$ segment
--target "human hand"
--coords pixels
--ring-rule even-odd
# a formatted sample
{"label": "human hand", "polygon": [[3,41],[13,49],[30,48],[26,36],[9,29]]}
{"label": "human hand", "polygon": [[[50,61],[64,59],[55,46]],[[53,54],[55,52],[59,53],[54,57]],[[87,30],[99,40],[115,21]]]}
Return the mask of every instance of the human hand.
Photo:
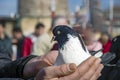
{"label": "human hand", "polygon": [[97,58],[93,57],[91,57],[85,61],[78,66],[78,69],[75,64],[66,64],[59,66],[52,66],[44,68],[40,70],[35,78],[35,80],[97,80],[97,78],[102,74],[100,73],[103,67],[103,66],[104,65],[100,64],[101,60]]}
{"label": "human hand", "polygon": [[29,61],[28,62],[25,66],[23,72],[24,78],[28,79],[28,78],[36,76],[36,75],[40,69],[44,68],[45,67],[53,65],[58,55],[58,51],[52,51],[50,52],[45,55],[38,57],[36,57],[32,59]]}

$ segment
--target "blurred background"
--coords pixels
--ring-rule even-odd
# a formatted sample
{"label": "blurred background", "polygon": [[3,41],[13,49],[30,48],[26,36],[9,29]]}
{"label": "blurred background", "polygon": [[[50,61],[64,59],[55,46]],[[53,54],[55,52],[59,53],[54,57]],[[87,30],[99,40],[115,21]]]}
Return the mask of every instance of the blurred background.
{"label": "blurred background", "polygon": [[[11,42],[14,55],[14,59],[15,59],[17,55],[18,58],[27,56],[34,53],[36,55],[42,55],[50,51],[56,49],[57,44],[53,43],[50,42],[51,38],[52,38],[51,31],[54,26],[62,23],[63,24],[68,24],[72,26],[76,31],[82,35],[83,35],[85,43],[88,48],[89,51],[96,51],[104,48],[103,53],[104,53],[108,52],[110,48],[112,38],[120,34],[120,0],[0,0],[0,21],[2,22],[0,25],[4,28],[3,26],[5,26],[5,32],[12,40]],[[60,20],[54,19],[58,16],[62,16]],[[0,35],[0,37],[4,33],[2,28],[1,30]],[[44,33],[45,34],[46,32],[46,35],[40,36]],[[8,53],[10,49],[8,47]]]}
{"label": "blurred background", "polygon": [[120,0],[0,0],[0,19],[4,20],[6,23],[7,29],[7,33],[9,33],[9,36],[11,32],[10,32],[14,25],[15,26],[21,26],[25,35],[27,35],[33,31],[34,29],[35,24],[38,22],[42,22],[45,24],[46,28],[46,30],[48,30],[51,24],[51,20],[53,16],[57,15],[61,15],[66,16],[69,20],[71,25],[72,24],[73,24],[77,21],[75,20],[80,20],[85,23],[89,22],[88,21],[92,23],[94,26],[95,27],[99,29],[107,30],[114,36],[118,35],[120,33],[119,29],[120,31]]}

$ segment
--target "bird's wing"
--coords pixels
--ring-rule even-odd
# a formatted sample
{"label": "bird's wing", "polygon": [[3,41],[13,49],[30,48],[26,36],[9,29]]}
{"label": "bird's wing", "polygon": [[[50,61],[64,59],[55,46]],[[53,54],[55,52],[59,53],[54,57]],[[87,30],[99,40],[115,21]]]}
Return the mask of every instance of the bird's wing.
{"label": "bird's wing", "polygon": [[60,65],[65,64],[65,63],[62,56],[61,57],[60,51],[57,57],[56,61],[54,65]]}
{"label": "bird's wing", "polygon": [[89,52],[88,51],[85,46],[84,42],[81,36],[81,35],[78,34],[78,37],[83,49],[85,52]]}

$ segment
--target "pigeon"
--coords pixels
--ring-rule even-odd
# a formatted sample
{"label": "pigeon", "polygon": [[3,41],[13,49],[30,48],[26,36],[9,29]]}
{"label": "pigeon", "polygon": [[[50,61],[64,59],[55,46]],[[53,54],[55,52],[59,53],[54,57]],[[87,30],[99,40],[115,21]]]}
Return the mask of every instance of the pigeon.
{"label": "pigeon", "polygon": [[91,56],[91,55],[85,46],[85,45],[81,36],[70,27],[66,25],[60,25],[56,26],[53,30],[53,35],[54,35],[53,39],[58,42],[58,45],[59,53],[55,63],[55,65],[59,65],[63,64],[74,63],[78,66],[79,65],[84,61]]}
{"label": "pigeon", "polygon": [[57,41],[58,43],[58,47],[59,53],[55,63],[55,65],[59,65],[63,64],[74,63],[78,66],[79,65],[84,61],[90,57],[90,56],[94,56],[98,58],[99,55],[99,59],[100,57],[102,61],[100,62],[105,66],[115,66],[110,64],[109,64],[112,60],[116,58],[116,57],[115,53],[108,52],[108,53],[101,55],[101,50],[99,50],[91,54],[86,47],[82,38],[81,35],[76,32],[70,27],[66,25],[60,25],[56,26],[53,30],[53,35],[54,35],[52,40]]}

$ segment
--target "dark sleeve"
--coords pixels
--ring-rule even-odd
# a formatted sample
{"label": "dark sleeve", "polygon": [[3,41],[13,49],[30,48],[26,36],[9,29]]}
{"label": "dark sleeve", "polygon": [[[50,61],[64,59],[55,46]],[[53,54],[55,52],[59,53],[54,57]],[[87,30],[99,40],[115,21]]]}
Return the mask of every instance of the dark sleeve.
{"label": "dark sleeve", "polygon": [[116,36],[118,37],[113,38],[111,48],[110,47],[110,52],[117,54],[116,55],[116,57],[111,63],[115,64],[120,58],[120,36]]}
{"label": "dark sleeve", "polygon": [[12,43],[11,39],[10,42],[10,47],[9,51],[10,49],[10,54],[9,55],[11,59],[13,55]]}
{"label": "dark sleeve", "polygon": [[13,61],[7,64],[2,68],[0,70],[0,78],[23,78],[23,70],[26,63],[33,58],[37,56],[31,55],[25,58],[22,58],[15,61]]}
{"label": "dark sleeve", "polygon": [[7,36],[4,42],[5,43],[5,47],[4,48],[6,49],[6,53],[10,59],[11,57],[12,59],[13,54],[12,45],[12,39],[11,39]]}

